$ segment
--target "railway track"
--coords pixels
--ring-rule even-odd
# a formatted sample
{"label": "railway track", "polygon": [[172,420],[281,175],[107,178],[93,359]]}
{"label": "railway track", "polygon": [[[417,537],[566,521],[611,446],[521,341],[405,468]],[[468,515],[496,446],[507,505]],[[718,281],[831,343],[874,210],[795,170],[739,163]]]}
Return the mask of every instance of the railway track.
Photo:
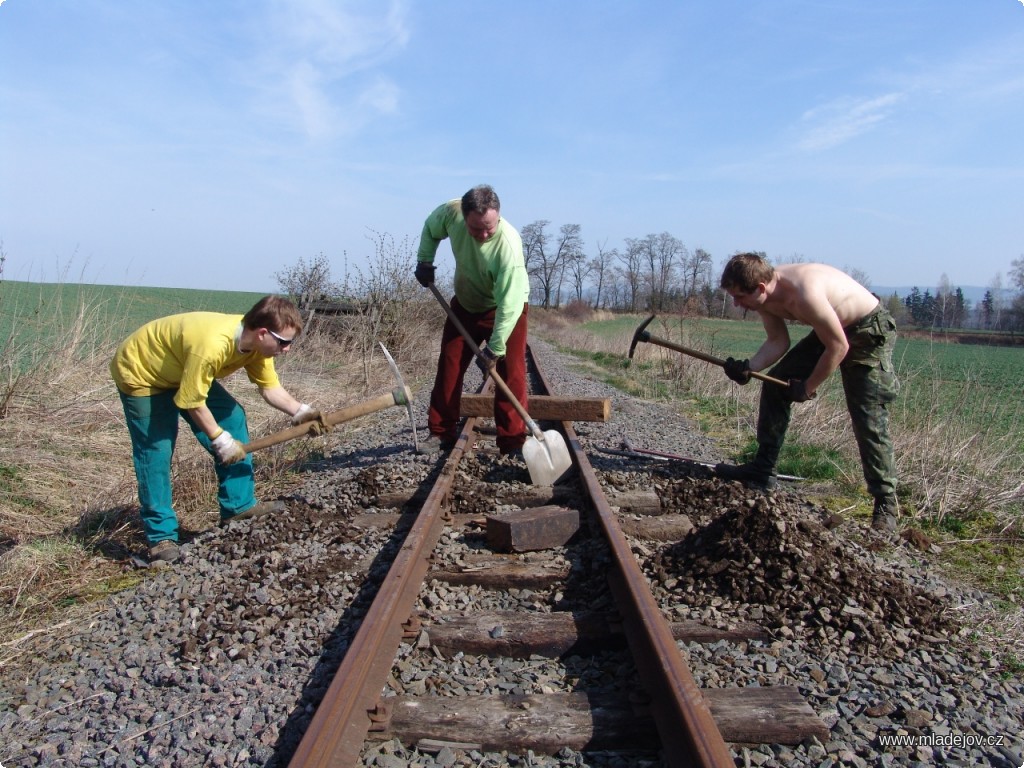
{"label": "railway track", "polygon": [[[0,763],[6,766],[284,766],[304,759],[298,745],[314,736],[342,664],[359,658],[355,635],[374,627],[391,648],[355,671],[364,697],[347,708],[364,734],[347,743],[356,765],[502,768],[506,766],[629,768],[682,761],[672,710],[660,721],[658,687],[647,678],[660,659],[632,637],[639,630],[619,597],[623,587],[602,519],[614,519],[671,637],[694,681],[735,764],[760,768],[945,764],[1020,765],[1019,731],[1024,695],[1019,680],[1001,675],[970,635],[976,625],[956,620],[991,598],[922,569],[907,544],[884,541],[858,521],[817,506],[795,485],[762,495],[712,477],[706,467],[661,455],[720,459],[718,446],[671,406],[628,396],[576,372],[556,350],[537,345],[562,398],[531,397],[535,418],[556,401],[572,419],[565,432],[595,474],[588,482],[582,470],[553,489],[532,487],[524,464],[496,456],[486,417],[476,422],[455,465],[413,453],[407,416],[387,408],[312,445],[283,515],[191,532],[174,567],[147,572],[140,583],[87,606],[85,617],[8,645],[0,687]],[[520,552],[492,535],[512,516],[561,521],[566,510],[578,516],[579,530],[567,540]],[[393,622],[365,618],[390,571],[417,570]],[[995,734],[1006,742],[933,748],[892,739],[928,733]],[[439,496],[437,543],[412,558],[403,548]],[[587,491],[595,485],[614,515],[602,515]],[[463,398],[466,406],[489,414],[486,394]],[[335,714],[325,727],[351,735],[352,726]],[[610,414],[589,407],[588,399],[612,403]]]}
{"label": "railway track", "polygon": [[[710,691],[699,688],[680,648],[687,642],[742,642],[767,636],[763,630],[748,623],[725,631],[690,620],[669,621],[619,520],[618,510],[661,511],[653,491],[617,494],[588,456],[571,421],[557,422],[573,455],[573,469],[552,488],[531,487],[524,469],[497,455],[482,417],[470,417],[439,471],[417,492],[382,501],[381,509],[405,508],[406,513],[378,514],[371,525],[406,525],[404,539],[289,764],[293,768],[366,765],[380,741],[396,739],[422,751],[452,750],[556,753],[561,749],[615,751],[657,759],[670,766],[722,767],[736,764],[727,742],[798,742],[813,735],[823,739],[828,730],[792,688],[741,688]],[[442,681],[421,660],[446,663],[472,684],[472,670],[500,664],[508,693],[496,695],[447,695]],[[482,590],[513,592],[520,602],[515,610],[480,610]],[[542,373],[531,358],[532,395],[552,395]],[[443,536],[449,544],[442,559],[434,553]],[[550,663],[555,671],[540,675],[535,670]]]}

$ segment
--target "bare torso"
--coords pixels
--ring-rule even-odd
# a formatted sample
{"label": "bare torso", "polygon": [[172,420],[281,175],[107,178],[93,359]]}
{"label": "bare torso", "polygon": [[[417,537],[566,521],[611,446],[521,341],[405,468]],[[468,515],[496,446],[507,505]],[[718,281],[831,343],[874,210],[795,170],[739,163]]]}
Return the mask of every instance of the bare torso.
{"label": "bare torso", "polygon": [[774,290],[758,310],[784,319],[798,321],[814,327],[818,325],[824,305],[831,307],[841,326],[845,327],[860,320],[874,310],[879,300],[870,291],[844,272],[826,264],[805,263],[779,265],[775,269],[778,280]]}

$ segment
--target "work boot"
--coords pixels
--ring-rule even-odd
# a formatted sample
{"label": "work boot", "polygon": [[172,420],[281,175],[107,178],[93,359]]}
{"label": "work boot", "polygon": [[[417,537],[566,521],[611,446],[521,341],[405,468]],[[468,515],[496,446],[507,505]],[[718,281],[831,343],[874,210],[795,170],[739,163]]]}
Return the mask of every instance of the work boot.
{"label": "work boot", "polygon": [[455,440],[443,438],[437,435],[431,434],[425,440],[419,441],[417,453],[423,455],[432,455],[449,451],[455,446]]}
{"label": "work boot", "polygon": [[149,548],[149,560],[151,565],[172,563],[178,560],[180,555],[180,551],[177,542],[167,539],[158,542]]}
{"label": "work boot", "polygon": [[777,487],[777,480],[776,473],[772,467],[766,467],[764,463],[756,460],[738,465],[720,463],[715,465],[714,470],[716,476],[722,479],[742,482],[748,487],[755,490],[767,491]]}
{"label": "work boot", "polygon": [[287,511],[287,505],[282,500],[258,503],[252,507],[236,515],[221,520],[221,527],[238,520],[252,519],[264,516],[270,514],[278,515],[283,514]]}
{"label": "work boot", "polygon": [[871,525],[874,530],[885,532],[896,532],[898,525],[899,507],[898,502],[895,496],[889,495],[875,498]]}

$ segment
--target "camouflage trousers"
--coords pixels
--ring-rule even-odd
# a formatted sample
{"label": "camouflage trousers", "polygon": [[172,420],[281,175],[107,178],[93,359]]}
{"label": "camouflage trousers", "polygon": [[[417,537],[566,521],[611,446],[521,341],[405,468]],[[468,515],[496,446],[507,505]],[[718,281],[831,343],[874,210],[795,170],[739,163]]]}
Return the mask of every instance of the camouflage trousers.
{"label": "camouflage trousers", "polygon": [[[893,448],[889,433],[889,405],[899,392],[899,383],[894,370],[892,358],[897,326],[889,313],[881,304],[860,321],[843,328],[850,347],[839,368],[868,491],[876,498],[895,494],[896,476]],[[757,431],[760,459],[775,465],[790,422],[792,406],[783,396],[785,389],[766,381],[762,386]],[[807,379],[826,348],[813,331],[795,344],[768,373],[783,380]]]}

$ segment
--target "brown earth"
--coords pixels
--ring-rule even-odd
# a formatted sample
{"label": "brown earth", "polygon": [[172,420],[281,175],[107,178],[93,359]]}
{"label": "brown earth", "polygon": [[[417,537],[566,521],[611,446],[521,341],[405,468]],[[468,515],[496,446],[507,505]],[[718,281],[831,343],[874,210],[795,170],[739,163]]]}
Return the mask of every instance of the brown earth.
{"label": "brown earth", "polygon": [[[784,635],[792,632],[828,643],[839,641],[860,651],[890,653],[957,632],[949,598],[932,595],[907,581],[901,573],[881,565],[870,551],[850,541],[853,524],[845,521],[783,489],[764,494],[748,490],[739,484],[684,476],[671,481],[671,505],[687,508],[697,527],[683,539],[663,550],[655,559],[655,570],[678,578],[674,590],[682,603],[705,607],[716,595],[736,603],[763,606],[763,626]],[[858,529],[868,545],[879,548],[898,544],[894,538]]]}

